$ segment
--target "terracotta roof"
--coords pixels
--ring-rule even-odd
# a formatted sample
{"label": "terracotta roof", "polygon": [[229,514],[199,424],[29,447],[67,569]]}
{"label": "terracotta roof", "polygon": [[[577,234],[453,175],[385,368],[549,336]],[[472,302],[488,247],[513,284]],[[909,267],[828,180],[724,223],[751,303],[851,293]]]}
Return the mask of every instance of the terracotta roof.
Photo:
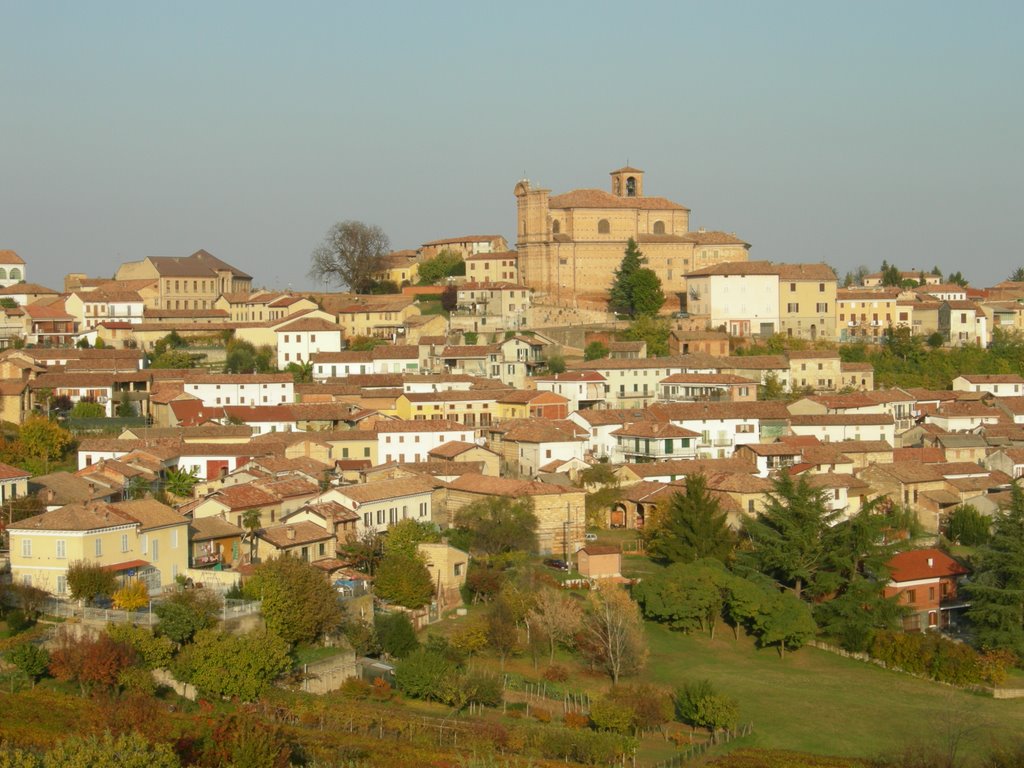
{"label": "terracotta roof", "polygon": [[152,499],[141,499],[143,500],[123,501],[112,505],[121,513],[140,523],[142,532],[171,525],[185,524],[185,520],[182,516],[166,505]]}
{"label": "terracotta roof", "polygon": [[836,277],[831,268],[824,264],[788,264],[774,263],[767,261],[735,261],[715,264],[687,273],[687,275],[696,277],[705,276],[758,275],[777,275],[780,279],[795,280],[835,281]]}
{"label": "terracotta roof", "polygon": [[790,416],[790,422],[792,426],[854,426],[893,425],[895,420],[888,414],[864,414],[845,413],[841,414],[801,415]]}
{"label": "terracotta roof", "polygon": [[0,288],[0,296],[25,295],[34,295],[38,294],[57,295],[58,292],[45,286],[39,284],[23,282]]}
{"label": "terracotta roof", "polygon": [[777,370],[789,368],[789,361],[785,355],[737,355],[722,358],[718,358],[720,368],[725,369],[760,370]]}
{"label": "terracotta roof", "polygon": [[846,440],[829,443],[839,451],[847,454],[866,453],[880,453],[893,451],[893,446],[884,440]]}
{"label": "terracotta roof", "polygon": [[759,419],[763,420],[784,421],[791,418],[784,402],[768,401],[756,401],[752,402],[707,402],[685,403],[654,403],[648,409],[657,419],[674,421],[693,420]]}
{"label": "terracotta roof", "polygon": [[394,498],[432,492],[435,486],[432,482],[416,477],[407,477],[389,480],[380,480],[375,482],[352,485],[339,486],[333,489],[338,493],[361,504]]}
{"label": "terracotta roof", "polygon": [[709,490],[716,490],[735,493],[766,493],[772,489],[772,482],[764,478],[757,477],[747,472],[709,472],[707,476],[707,486]]}
{"label": "terracotta roof", "polygon": [[910,462],[915,462],[929,464],[945,463],[945,453],[941,448],[935,447],[922,447],[920,448],[901,448],[893,450],[893,461],[897,463]]}
{"label": "terracotta roof", "polygon": [[11,480],[30,477],[32,473],[26,470],[0,462],[0,480]]}
{"label": "terracotta roof", "polygon": [[280,549],[285,549],[333,539],[333,534],[310,520],[292,523],[284,523],[259,530],[256,535],[261,539]]}
{"label": "terracotta roof", "polygon": [[632,464],[623,464],[618,466],[628,469],[634,474],[641,478],[666,476],[671,477],[684,477],[691,474],[724,472],[751,473],[751,464],[741,458],[731,457],[719,459],[671,460],[666,461]]}
{"label": "terracotta roof", "polygon": [[811,349],[807,350],[792,350],[785,353],[790,360],[804,360],[817,359],[838,360],[840,356],[838,350],[830,350]]}
{"label": "terracotta roof", "polygon": [[453,458],[474,449],[481,448],[474,443],[459,441],[449,441],[428,452],[428,456],[442,458]]}
{"label": "terracotta roof", "polygon": [[963,378],[970,383],[975,384],[1024,384],[1024,378],[1015,374],[992,374],[988,375],[982,374],[960,374],[959,378]]}
{"label": "terracotta roof", "polygon": [[479,358],[500,352],[500,344],[493,344],[491,345],[466,345],[446,346],[438,356],[442,358]]}
{"label": "terracotta roof", "polygon": [[895,583],[928,579],[963,575],[969,572],[967,568],[939,549],[918,549],[903,552],[896,555],[888,561],[887,565],[891,571],[891,580]]}
{"label": "terracotta roof", "polygon": [[378,433],[388,434],[393,433],[428,432],[446,432],[451,431],[470,432],[474,429],[450,420],[437,419],[433,420],[411,421],[381,421],[374,425],[374,430]]}
{"label": "terracotta roof", "polygon": [[192,541],[204,541],[222,538],[230,538],[242,535],[243,529],[218,516],[210,516],[192,520],[189,524],[190,530],[189,534]]}
{"label": "terracotta roof", "polygon": [[236,277],[252,279],[249,275],[215,257],[207,251],[201,249],[187,257],[148,257],[148,260],[162,277],[194,277],[216,277],[218,271],[227,271]]}
{"label": "terracotta roof", "polygon": [[699,433],[668,423],[644,421],[630,424],[612,432],[612,436],[656,439],[689,438],[700,437]]}
{"label": "terracotta roof", "polygon": [[527,496],[560,495],[570,493],[583,495],[583,491],[574,488],[570,489],[555,485],[536,481],[517,480],[468,474],[455,479],[449,483],[448,487],[454,490],[486,495],[516,498]]}
{"label": "terracotta roof", "polygon": [[580,550],[590,556],[613,555],[621,555],[621,549],[619,546],[609,545],[588,544]]}
{"label": "terracotta roof", "polygon": [[433,246],[462,243],[465,242],[489,242],[504,239],[499,235],[466,235],[464,236],[444,238],[427,242],[422,244],[424,246]]}
{"label": "terracotta roof", "polygon": [[534,381],[541,382],[605,382],[605,377],[596,371],[574,370],[559,374],[537,377]]}
{"label": "terracotta roof", "polygon": [[690,210],[686,207],[662,197],[622,197],[597,189],[578,189],[563,194],[550,197],[548,203],[549,209],[562,209],[585,208],[610,209],[676,210]]}
{"label": "terracotta roof", "polygon": [[58,509],[40,514],[15,523],[8,530],[52,530],[87,531],[136,524],[135,520],[120,511],[113,505],[101,502],[89,502],[68,504]]}
{"label": "terracotta roof", "polygon": [[658,381],[662,384],[672,384],[676,383],[738,385],[751,386],[753,382],[749,378],[728,374],[681,373],[676,373]]}
{"label": "terracotta roof", "polygon": [[218,501],[226,505],[230,511],[254,508],[273,505],[279,502],[279,497],[250,483],[232,485],[224,486],[211,493],[207,498]]}
{"label": "terracotta roof", "polygon": [[502,260],[517,259],[518,255],[516,250],[496,252],[472,254],[464,257],[464,261]]}
{"label": "terracotta roof", "polygon": [[277,333],[286,332],[302,332],[321,331],[342,333],[343,328],[336,323],[322,318],[302,318],[282,326],[279,326],[275,329]]}
{"label": "terracotta roof", "polygon": [[872,465],[867,471],[874,469],[888,474],[902,483],[938,482],[944,480],[942,465],[932,464],[923,464],[911,462],[885,464],[883,463]]}
{"label": "terracotta roof", "polygon": [[0,250],[0,264],[7,264],[24,265],[25,263],[23,259],[13,250],[6,249],[4,250]]}
{"label": "terracotta roof", "polygon": [[782,442],[774,443],[762,443],[746,444],[737,446],[736,451],[744,450],[748,450],[758,456],[783,456],[800,455],[802,452],[802,447]]}

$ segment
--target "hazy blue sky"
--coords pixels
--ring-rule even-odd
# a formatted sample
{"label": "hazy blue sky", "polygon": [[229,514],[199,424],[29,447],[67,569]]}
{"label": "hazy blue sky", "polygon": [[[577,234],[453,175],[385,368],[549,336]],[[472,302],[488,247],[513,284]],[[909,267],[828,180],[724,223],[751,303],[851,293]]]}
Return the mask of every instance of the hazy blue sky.
{"label": "hazy blue sky", "polygon": [[691,226],[734,231],[753,244],[752,258],[828,262],[842,271],[864,262],[875,269],[884,257],[905,267],[962,269],[977,283],[995,282],[1024,261],[1018,226],[1024,206],[1024,2],[516,3],[205,3],[0,2],[0,248],[14,248],[27,260],[30,279],[57,287],[68,270],[110,276],[119,262],[151,255],[186,255],[201,247],[252,273],[260,285],[305,287],[310,252],[333,222],[351,217],[381,225],[397,249],[467,232],[515,235],[514,183],[524,176],[555,191],[608,185],[608,172],[628,161],[646,171],[645,192],[681,201],[692,209]]}

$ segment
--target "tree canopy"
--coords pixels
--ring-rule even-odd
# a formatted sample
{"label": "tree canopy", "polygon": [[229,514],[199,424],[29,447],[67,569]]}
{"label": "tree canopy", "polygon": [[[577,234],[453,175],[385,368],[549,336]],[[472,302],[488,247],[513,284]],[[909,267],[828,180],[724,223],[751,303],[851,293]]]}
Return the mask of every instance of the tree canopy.
{"label": "tree canopy", "polygon": [[532,499],[528,497],[516,499],[505,497],[489,497],[473,503],[457,511],[454,518],[456,526],[468,530],[471,549],[489,554],[497,554],[516,551],[536,552],[538,519],[535,513]]}
{"label": "tree canopy", "polygon": [[449,249],[444,249],[431,259],[427,259],[420,263],[417,271],[419,284],[423,286],[434,285],[452,276],[465,275],[465,263],[461,254]]}
{"label": "tree canopy", "polygon": [[612,310],[630,317],[656,315],[663,305],[665,300],[660,281],[655,272],[644,266],[647,262],[634,239],[630,237],[622,261],[614,273],[613,281],[609,293],[609,304]]}
{"label": "tree canopy", "polygon": [[661,508],[649,532],[648,550],[652,558],[664,562],[692,562],[707,557],[725,561],[731,557],[735,542],[735,536],[728,526],[726,513],[721,511],[718,500],[708,490],[706,477],[701,474],[687,475],[685,482],[685,492],[673,494],[668,503]]}
{"label": "tree canopy", "polygon": [[290,643],[302,641],[314,642],[341,625],[342,615],[335,591],[317,568],[295,557],[281,556],[260,564],[244,586],[244,593],[248,598],[262,600],[262,613],[268,629]]}
{"label": "tree canopy", "polygon": [[368,291],[381,271],[384,257],[391,250],[389,238],[380,227],[353,220],[346,220],[337,223],[329,229],[322,243],[312,253],[309,277],[317,282],[324,282],[346,287],[355,293],[364,293]]}

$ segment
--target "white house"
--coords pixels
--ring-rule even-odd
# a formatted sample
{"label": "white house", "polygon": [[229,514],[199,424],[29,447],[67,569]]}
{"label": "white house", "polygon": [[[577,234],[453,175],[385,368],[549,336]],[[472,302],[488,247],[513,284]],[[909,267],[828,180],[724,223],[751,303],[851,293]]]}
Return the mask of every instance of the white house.
{"label": "white house", "polygon": [[183,385],[184,392],[200,399],[204,406],[229,405],[268,405],[294,402],[294,380],[291,374],[211,374],[189,375]]}
{"label": "white house", "polygon": [[419,354],[419,347],[412,345],[389,345],[378,346],[371,350],[359,351],[346,350],[316,353],[312,358],[313,366],[313,378],[318,381],[334,378],[356,375],[392,373],[418,373],[422,366]]}
{"label": "white house", "polygon": [[277,359],[279,368],[284,368],[290,363],[299,363],[310,362],[316,354],[323,352],[337,352],[342,349],[343,331],[339,325],[322,318],[304,317],[278,327],[275,331],[277,342]]}
{"label": "white house", "polygon": [[0,287],[8,287],[26,280],[25,266],[25,262],[17,253],[12,250],[0,250]]}
{"label": "white house", "polygon": [[836,442],[848,440],[863,441],[885,441],[892,445],[895,439],[895,424],[892,416],[888,414],[828,414],[824,415],[795,415],[790,418],[790,426],[794,435],[813,436],[822,442]]}
{"label": "white house", "polygon": [[136,291],[122,291],[97,289],[90,291],[77,290],[71,293],[65,301],[65,309],[78,323],[79,331],[88,331],[105,322],[125,322],[133,324],[142,323],[144,318],[144,301]]}
{"label": "white house", "polygon": [[687,273],[688,302],[687,307],[690,314],[708,318],[709,325],[715,329],[723,325],[731,336],[771,335],[780,329],[779,278],[778,267],[767,262],[726,262]]}
{"label": "white house", "polygon": [[442,420],[425,420],[421,421],[382,421],[377,423],[374,428],[377,438],[377,456],[380,463],[401,462],[417,462],[426,461],[427,454],[442,445],[451,441],[474,442],[475,436],[474,429],[452,421]]}
{"label": "white house", "polygon": [[593,408],[605,402],[606,386],[606,381],[603,375],[596,371],[568,371],[558,374],[534,378],[534,382],[538,391],[548,391],[563,396],[569,401],[567,405],[570,412]]}
{"label": "white house", "polygon": [[999,397],[1014,397],[1024,395],[1024,378],[1015,374],[1000,374],[994,375],[972,374],[963,374],[952,380],[952,389],[955,391],[987,393]]}
{"label": "white house", "polygon": [[368,531],[385,532],[388,527],[404,519],[411,519],[427,523],[432,522],[433,513],[432,498],[434,483],[418,477],[405,477],[352,485],[344,485],[333,488],[318,497],[315,503],[336,502],[359,516],[356,532],[357,537]]}
{"label": "white house", "polygon": [[696,403],[657,403],[649,409],[657,420],[667,420],[680,427],[697,433],[696,444],[698,458],[723,458],[731,456],[737,446],[769,441],[785,433],[789,413],[781,402],[700,402]]}

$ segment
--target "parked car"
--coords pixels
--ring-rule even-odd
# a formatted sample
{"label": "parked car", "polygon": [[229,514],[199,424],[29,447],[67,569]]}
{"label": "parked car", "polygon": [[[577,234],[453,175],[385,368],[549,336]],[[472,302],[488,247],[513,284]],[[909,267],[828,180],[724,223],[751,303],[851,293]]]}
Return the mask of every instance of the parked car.
{"label": "parked car", "polygon": [[589,542],[593,542],[597,541],[598,537],[596,533],[591,532],[587,532],[585,535],[585,541]]}
{"label": "parked car", "polygon": [[564,560],[548,558],[543,561],[544,565],[550,568],[567,572],[569,571],[569,566]]}

